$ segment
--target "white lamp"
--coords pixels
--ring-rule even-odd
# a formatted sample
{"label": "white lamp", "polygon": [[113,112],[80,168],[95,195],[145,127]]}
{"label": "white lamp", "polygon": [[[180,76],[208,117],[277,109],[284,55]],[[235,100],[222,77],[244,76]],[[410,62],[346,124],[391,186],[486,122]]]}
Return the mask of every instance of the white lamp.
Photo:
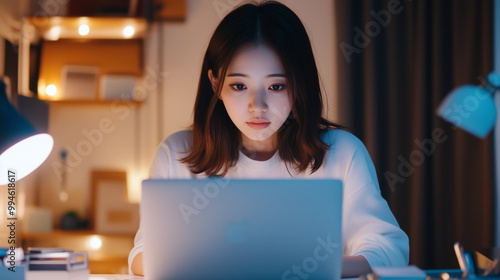
{"label": "white lamp", "polygon": [[470,133],[478,137],[483,138],[487,136],[494,126],[497,119],[497,110],[493,96],[500,87],[500,75],[493,72],[488,75],[487,84],[483,87],[471,85],[466,85],[456,88],[446,97],[437,110],[438,115],[450,122]]}
{"label": "white lamp", "polygon": [[5,185],[9,183],[8,176],[10,170],[18,181],[29,174],[41,165],[46,159],[50,153],[53,147],[53,139],[49,134],[43,133],[38,133],[33,127],[10,103],[7,98],[5,81],[0,79],[0,186]]}

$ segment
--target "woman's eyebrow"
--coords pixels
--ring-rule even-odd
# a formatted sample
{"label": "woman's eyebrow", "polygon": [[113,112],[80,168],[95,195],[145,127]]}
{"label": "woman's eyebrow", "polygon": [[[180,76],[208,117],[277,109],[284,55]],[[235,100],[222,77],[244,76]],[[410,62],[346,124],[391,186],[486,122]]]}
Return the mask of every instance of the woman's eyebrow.
{"label": "woman's eyebrow", "polygon": [[286,77],[285,74],[279,73],[275,73],[277,74],[271,74],[266,77]]}
{"label": "woman's eyebrow", "polygon": [[[240,73],[230,73],[226,75],[228,76],[226,77],[238,77],[236,76],[243,77],[248,77],[248,75]],[[286,77],[285,74],[279,73],[274,73],[276,74],[271,74],[267,75],[268,79],[270,77]]]}
{"label": "woman's eyebrow", "polygon": [[230,73],[226,75],[229,77],[236,77],[234,76],[248,77],[248,75],[240,73]]}

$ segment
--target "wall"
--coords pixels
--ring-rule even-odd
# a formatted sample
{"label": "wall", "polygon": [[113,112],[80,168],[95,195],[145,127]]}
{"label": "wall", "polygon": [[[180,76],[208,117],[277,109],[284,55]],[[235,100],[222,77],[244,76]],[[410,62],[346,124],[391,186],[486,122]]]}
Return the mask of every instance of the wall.
{"label": "wall", "polygon": [[[218,23],[227,12],[240,1],[230,0],[207,1],[203,0],[188,0],[188,8],[187,19],[182,22],[155,23],[150,29],[144,48],[144,63],[142,89],[149,95],[144,103],[136,107],[124,104],[78,105],[51,105],[49,127],[49,132],[54,136],[55,142],[54,150],[46,162],[25,181],[31,183],[26,186],[26,203],[52,208],[55,214],[55,224],[65,211],[76,210],[81,216],[86,217],[88,210],[90,182],[89,176],[92,169],[126,170],[134,177],[131,195],[137,202],[140,196],[139,185],[140,179],[145,178],[156,148],[165,137],[178,130],[184,129],[190,125],[193,107],[203,56],[212,33]],[[335,72],[333,17],[333,0],[304,1],[300,0],[282,0],[299,15],[310,34],[324,88],[328,98],[328,116],[335,121]],[[69,199],[66,203],[59,200],[61,162],[59,154],[64,147],[69,151],[67,184]]]}

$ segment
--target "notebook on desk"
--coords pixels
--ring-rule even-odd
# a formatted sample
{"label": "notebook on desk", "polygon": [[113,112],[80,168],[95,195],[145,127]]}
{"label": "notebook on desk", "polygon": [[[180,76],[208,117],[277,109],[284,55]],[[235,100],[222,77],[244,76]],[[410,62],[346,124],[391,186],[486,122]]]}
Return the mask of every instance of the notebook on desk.
{"label": "notebook on desk", "polygon": [[341,252],[342,182],[337,180],[249,180],[216,178],[193,180],[143,180],[141,211],[141,225],[144,243],[144,250],[143,254],[145,279],[324,279],[340,279]]}

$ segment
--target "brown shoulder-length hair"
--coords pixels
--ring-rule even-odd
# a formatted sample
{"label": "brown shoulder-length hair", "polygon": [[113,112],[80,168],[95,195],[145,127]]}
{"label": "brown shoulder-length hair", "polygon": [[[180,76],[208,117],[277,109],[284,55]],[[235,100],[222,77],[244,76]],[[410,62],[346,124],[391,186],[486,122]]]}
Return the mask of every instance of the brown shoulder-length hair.
{"label": "brown shoulder-length hair", "polygon": [[[193,173],[204,173],[209,176],[215,175],[224,176],[230,167],[235,165],[238,159],[241,145],[241,134],[228,115],[223,103],[219,97],[228,66],[234,54],[244,46],[265,44],[276,51],[283,65],[292,102],[292,114],[278,132],[278,154],[287,165],[302,173],[311,166],[311,173],[316,172],[323,162],[326,150],[330,147],[321,141],[321,136],[329,129],[341,127],[322,117],[323,105],[317,69],[308,35],[300,20],[292,10],[279,2],[269,1],[259,4],[250,3],[240,6],[231,12],[220,22],[211,39],[204,57],[194,109],[193,136],[193,144],[188,156],[180,160],[188,165]],[[208,75],[208,69],[212,69],[214,76],[219,79],[217,93],[213,90]]]}

